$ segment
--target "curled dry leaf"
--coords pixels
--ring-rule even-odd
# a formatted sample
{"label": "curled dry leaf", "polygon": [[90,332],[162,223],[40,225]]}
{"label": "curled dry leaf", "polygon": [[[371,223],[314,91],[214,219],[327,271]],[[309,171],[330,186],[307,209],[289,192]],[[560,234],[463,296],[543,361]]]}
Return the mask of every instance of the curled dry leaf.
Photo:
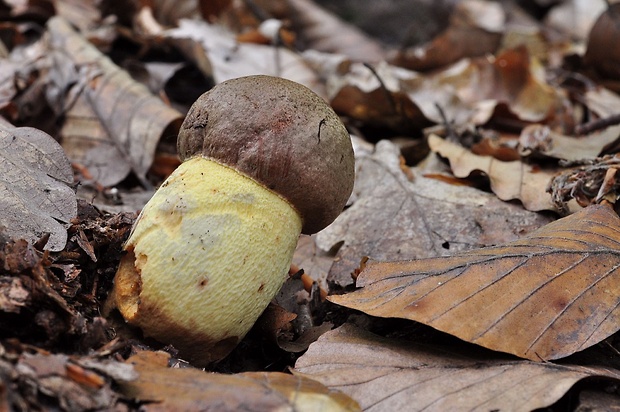
{"label": "curled dry leaf", "polygon": [[0,232],[11,238],[23,238],[33,243],[46,234],[50,235],[45,248],[52,251],[63,250],[67,240],[67,231],[64,225],[77,215],[77,203],[74,190],[68,185],[73,183],[73,170],[62,148],[51,136],[40,130],[28,127],[16,128],[5,122],[0,122]]}
{"label": "curled dry leaf", "polygon": [[[53,120],[45,110],[44,106],[45,86],[45,81],[40,75],[41,63],[45,58],[47,51],[41,41],[31,42],[25,33],[29,30],[22,24],[17,22],[16,33],[12,36],[20,41],[15,44],[11,51],[0,60],[0,115],[11,122],[34,126],[44,130],[52,127]],[[2,50],[0,45],[0,55],[3,55]],[[27,124],[23,122],[27,119]]]}
{"label": "curled dry leaf", "polygon": [[560,173],[553,178],[549,186],[548,190],[552,197],[554,203],[558,209],[563,214],[569,214],[573,199],[580,207],[585,207],[591,204],[599,203],[603,198],[613,203],[617,201],[620,190],[620,184],[616,176],[618,169],[620,169],[620,157],[616,156],[608,155],[587,162],[585,165],[567,170]]}
{"label": "curled dry leaf", "polygon": [[351,325],[346,324],[338,329],[325,334],[296,362],[295,373],[318,381],[330,388],[340,390],[357,400],[364,411],[442,411],[457,410],[480,411],[529,411],[548,406],[560,399],[576,382],[589,377],[603,377],[619,379],[620,374],[616,371],[600,367],[586,367],[524,361],[508,359],[487,353],[457,353],[453,347],[445,348],[380,337]]}
{"label": "curled dry leaf", "polygon": [[430,70],[453,63],[464,57],[472,57],[495,53],[500,43],[506,18],[502,5],[499,3],[476,0],[465,0],[457,3],[450,18],[450,24],[448,28],[430,42],[420,47],[416,47],[399,50],[392,59],[394,64],[413,70]]}
{"label": "curled dry leaf", "polygon": [[320,96],[324,96],[325,92],[322,84],[316,75],[300,57],[287,48],[267,45],[244,43],[238,43],[233,33],[222,26],[209,24],[205,22],[195,20],[181,19],[179,23],[179,27],[166,32],[166,36],[171,39],[175,39],[177,44],[188,56],[192,61],[204,61],[198,66],[218,83],[234,78],[258,74],[262,74],[286,78],[307,86]]}
{"label": "curled dry leaf", "polygon": [[595,132],[590,135],[578,138],[561,134],[553,131],[547,126],[536,124],[528,126],[523,129],[519,138],[519,149],[522,155],[526,156],[533,155],[542,155],[558,159],[573,161],[595,158],[600,154],[604,147],[617,140],[620,133],[620,126],[616,125],[608,128],[600,132]]}
{"label": "curled dry leaf", "polygon": [[472,153],[460,145],[445,140],[433,134],[427,140],[432,151],[448,159],[454,175],[460,178],[465,178],[475,171],[481,172],[489,177],[491,188],[498,198],[506,201],[516,199],[520,200],[526,209],[534,211],[549,210],[558,211],[546,190],[556,171],[536,169],[519,161],[506,162],[497,160],[490,156],[479,156]]}
{"label": "curled dry leaf", "polygon": [[360,410],[356,402],[341,392],[331,390],[319,383],[307,378],[298,377],[282,373],[250,372],[233,375],[215,374],[191,368],[172,369],[167,367],[168,355],[161,352],[141,352],[126,361],[133,365],[139,375],[137,379],[118,382],[121,392],[126,396],[146,403],[141,408],[146,411],[165,410],[209,410],[232,411],[241,410],[264,411],[282,410],[343,412]]}
{"label": "curled dry leaf", "polygon": [[420,128],[428,125],[429,121],[415,100],[405,93],[405,89],[401,84],[402,76],[411,75],[411,79],[423,79],[415,73],[389,66],[385,62],[381,62],[374,68],[366,64],[359,63],[351,64],[343,75],[335,75],[328,84],[331,88],[330,95],[332,107],[338,112],[372,125],[388,127],[400,133],[409,134]]}
{"label": "curled dry leaf", "polygon": [[371,70],[367,65],[346,61],[322,58],[327,64],[319,71],[328,81],[328,94],[333,106],[338,112],[366,123],[382,125],[400,130],[408,130],[402,126],[423,127],[430,122],[445,123],[438,106],[445,112],[446,118],[457,127],[485,124],[493,117],[502,116],[496,108],[501,105],[508,108],[510,121],[514,121],[514,117],[529,122],[542,122],[554,114],[566,111],[562,93],[545,82],[542,68],[536,59],[531,58],[525,46],[505,50],[494,59],[481,58],[463,59],[442,71],[430,74],[422,74],[381,62]]}
{"label": "curled dry leaf", "polygon": [[131,170],[143,181],[152,163],[159,140],[166,135],[175,135],[183,116],[177,111],[165,105],[161,100],[150,93],[147,87],[133,80],[128,73],[116,65],[79,34],[62,18],[56,17],[48,20],[48,36],[51,64],[49,76],[52,84],[48,88],[48,98],[52,100],[51,105],[59,110],[66,110],[66,120],[61,132],[65,149],[72,160],[82,164],[88,168],[92,178],[105,186],[113,185],[124,179]]}
{"label": "curled dry leaf", "polygon": [[343,286],[353,283],[351,275],[358,266],[363,256],[381,260],[406,259],[433,257],[479,247],[503,243],[510,241],[547,223],[549,219],[525,210],[520,206],[499,201],[495,196],[470,187],[453,185],[425,177],[418,169],[407,169],[414,179],[409,179],[402,167],[398,148],[388,141],[381,141],[375,147],[374,153],[356,150],[356,179],[353,195],[356,199],[352,206],[343,212],[334,223],[316,235],[316,245],[325,252],[344,241],[327,279]]}
{"label": "curled dry leaf", "polygon": [[610,206],[595,205],[547,225],[520,240],[505,245],[472,251],[442,258],[387,262],[371,262],[363,270],[357,280],[357,286],[363,288],[352,293],[329,298],[333,302],[381,317],[396,317],[415,320],[481,346],[537,361],[562,358],[600,342],[620,328],[620,219]]}
{"label": "curled dry leaf", "polygon": [[528,50],[523,44],[512,49],[504,50],[491,60],[483,58],[473,59],[465,65],[461,65],[461,73],[455,70],[453,82],[460,80],[467,83],[458,84],[458,96],[469,105],[478,109],[477,117],[472,120],[477,124],[483,124],[490,116],[492,112],[486,112],[481,108],[494,108],[501,103],[507,105],[508,109],[521,120],[530,121],[542,121],[548,118],[553,112],[562,113],[563,97],[562,93],[548,84],[545,80],[543,68],[537,60],[530,57]]}

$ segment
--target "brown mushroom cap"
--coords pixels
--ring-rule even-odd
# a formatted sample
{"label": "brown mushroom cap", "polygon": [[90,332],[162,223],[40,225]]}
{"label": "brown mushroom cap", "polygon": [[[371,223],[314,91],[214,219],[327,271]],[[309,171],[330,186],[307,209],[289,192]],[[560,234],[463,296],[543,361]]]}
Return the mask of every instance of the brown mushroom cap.
{"label": "brown mushroom cap", "polygon": [[256,180],[285,198],[297,209],[303,220],[302,232],[308,234],[315,233],[330,224],[342,211],[352,191],[354,179],[354,156],[349,134],[336,114],[326,102],[305,86],[280,78],[260,75],[238,78],[223,82],[204,94],[194,103],[181,127],[177,143],[178,152],[182,160],[197,156],[202,156],[232,167]]}

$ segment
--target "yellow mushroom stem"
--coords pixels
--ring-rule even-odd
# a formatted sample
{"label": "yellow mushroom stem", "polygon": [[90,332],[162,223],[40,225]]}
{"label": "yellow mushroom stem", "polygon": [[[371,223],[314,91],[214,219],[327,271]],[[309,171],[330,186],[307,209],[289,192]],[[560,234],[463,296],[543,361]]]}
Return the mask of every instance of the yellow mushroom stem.
{"label": "yellow mushroom stem", "polygon": [[162,185],[144,208],[125,246],[127,253],[123,258],[116,276],[113,297],[115,305],[130,324],[140,327],[145,335],[175,346],[183,356],[199,365],[218,360],[228,354],[250,329],[286,279],[303,221],[290,203],[274,192],[235,170],[209,159],[197,157],[184,161]]}

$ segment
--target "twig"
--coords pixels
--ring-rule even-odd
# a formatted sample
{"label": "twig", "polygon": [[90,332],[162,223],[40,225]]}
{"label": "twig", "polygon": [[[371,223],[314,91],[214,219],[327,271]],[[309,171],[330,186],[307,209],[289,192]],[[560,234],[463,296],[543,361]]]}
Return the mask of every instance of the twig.
{"label": "twig", "polygon": [[246,6],[256,18],[257,18],[262,22],[272,17],[263,9],[263,8],[258,5],[252,0],[244,0],[244,2]]}
{"label": "twig", "polygon": [[363,65],[370,70],[372,74],[373,74],[380,84],[381,89],[383,90],[391,106],[394,113],[396,114],[400,114],[395,100],[391,92],[387,88],[384,83],[382,79],[373,67],[368,63],[364,62]]}
{"label": "twig", "polygon": [[456,141],[458,140],[458,136],[456,132],[454,130],[451,123],[448,119],[442,107],[437,103],[435,103],[435,106],[440,115],[441,119],[446,131],[446,133],[448,140]]}
{"label": "twig", "polygon": [[620,114],[616,114],[605,118],[599,119],[576,126],[575,131],[577,135],[584,135],[600,130],[607,128],[607,127],[620,124]]}

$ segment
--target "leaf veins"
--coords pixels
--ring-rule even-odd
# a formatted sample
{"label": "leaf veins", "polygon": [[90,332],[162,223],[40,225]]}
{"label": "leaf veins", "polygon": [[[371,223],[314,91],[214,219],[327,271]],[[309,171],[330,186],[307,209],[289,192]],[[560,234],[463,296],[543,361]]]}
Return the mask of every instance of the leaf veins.
{"label": "leaf veins", "polygon": [[329,297],[333,302],[381,317],[396,317],[414,320],[482,346],[533,360],[546,360],[564,357],[597,343],[619,330],[620,278],[620,220],[611,207],[598,204],[552,223],[521,239],[503,246],[490,247],[446,257],[394,262],[370,262],[358,276],[357,285],[361,289],[346,295]]}

